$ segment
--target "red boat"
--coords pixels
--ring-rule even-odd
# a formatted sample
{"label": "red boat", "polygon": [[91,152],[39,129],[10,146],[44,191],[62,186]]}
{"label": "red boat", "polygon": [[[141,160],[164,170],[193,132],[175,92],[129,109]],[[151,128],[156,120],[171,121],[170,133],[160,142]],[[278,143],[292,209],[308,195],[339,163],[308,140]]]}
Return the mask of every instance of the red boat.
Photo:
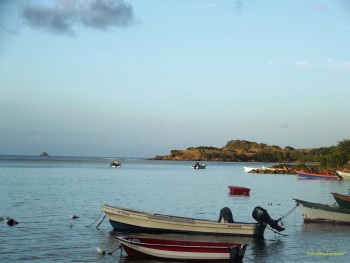
{"label": "red boat", "polygon": [[173,240],[138,237],[122,237],[116,237],[129,257],[140,258],[150,258],[167,259],[187,261],[190,260],[196,260],[201,262],[206,261],[238,261],[242,260],[246,250],[247,244],[239,243],[215,242],[191,241]]}
{"label": "red boat", "polygon": [[228,187],[230,190],[230,194],[237,195],[249,195],[250,191],[250,189],[248,188],[236,186],[228,186]]}

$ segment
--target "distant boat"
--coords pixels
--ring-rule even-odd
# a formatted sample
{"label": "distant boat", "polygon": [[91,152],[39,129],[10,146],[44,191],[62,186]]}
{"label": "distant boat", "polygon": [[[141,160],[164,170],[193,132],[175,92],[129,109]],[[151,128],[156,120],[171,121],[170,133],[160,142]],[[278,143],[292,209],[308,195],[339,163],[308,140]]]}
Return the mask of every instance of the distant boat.
{"label": "distant boat", "polygon": [[257,170],[260,169],[256,167],[252,167],[242,166],[244,167],[244,171],[248,173],[253,170]]}
{"label": "distant boat", "polygon": [[199,162],[195,162],[197,163],[193,166],[192,165],[192,169],[205,169],[206,167],[206,165],[199,164]]}
{"label": "distant boat", "polygon": [[350,173],[340,171],[336,171],[339,175],[340,176],[345,179],[350,179]]}
{"label": "distant boat", "polygon": [[344,195],[336,193],[331,193],[335,199],[339,206],[339,207],[343,208],[350,209],[350,196],[348,195]]}
{"label": "distant boat", "polygon": [[302,200],[294,199],[298,204],[300,208],[303,218],[305,222],[326,222],[341,223],[350,224],[350,209],[338,208],[323,204],[307,202]]}
{"label": "distant boat", "polygon": [[116,237],[130,258],[155,258],[162,259],[181,260],[188,261],[193,260],[206,261],[210,260],[215,262],[223,260],[229,262],[236,261],[241,261],[243,258],[246,250],[247,244],[241,243],[214,242],[192,241],[158,239],[139,237]]}
{"label": "distant boat", "polygon": [[248,188],[236,186],[228,186],[229,190],[230,190],[230,194],[235,195],[249,195],[250,191],[250,189]]}
{"label": "distant boat", "polygon": [[322,174],[318,174],[308,173],[301,171],[296,171],[296,172],[298,176],[303,178],[318,179],[340,179],[342,178],[337,175]]}
{"label": "distant boat", "polygon": [[121,167],[121,163],[116,159],[110,164],[110,167],[117,168]]}

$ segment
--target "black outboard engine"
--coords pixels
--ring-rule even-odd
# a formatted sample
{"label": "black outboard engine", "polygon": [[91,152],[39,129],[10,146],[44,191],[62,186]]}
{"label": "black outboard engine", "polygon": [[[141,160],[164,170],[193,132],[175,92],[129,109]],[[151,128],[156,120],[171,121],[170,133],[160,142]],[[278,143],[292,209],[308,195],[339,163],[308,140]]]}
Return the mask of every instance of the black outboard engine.
{"label": "black outboard engine", "polygon": [[279,220],[273,220],[269,215],[267,211],[261,207],[257,206],[258,207],[255,207],[252,213],[253,218],[259,223],[263,223],[267,224],[274,229],[280,232],[286,229],[278,224]]}
{"label": "black outboard engine", "polygon": [[233,216],[231,210],[227,207],[225,207],[220,210],[220,215],[218,221],[219,222],[230,223],[234,223]]}

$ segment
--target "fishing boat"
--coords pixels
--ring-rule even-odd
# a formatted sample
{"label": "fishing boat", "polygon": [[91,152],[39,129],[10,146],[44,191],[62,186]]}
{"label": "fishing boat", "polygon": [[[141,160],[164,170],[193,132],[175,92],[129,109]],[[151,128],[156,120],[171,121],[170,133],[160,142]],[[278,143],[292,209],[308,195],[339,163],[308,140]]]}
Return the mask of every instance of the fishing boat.
{"label": "fishing boat", "polygon": [[350,209],[339,208],[323,204],[309,202],[297,199],[294,199],[299,206],[302,214],[302,216],[305,222],[326,222],[341,223],[350,224]]}
{"label": "fishing boat", "polygon": [[317,179],[340,179],[342,178],[337,175],[323,174],[318,174],[308,173],[301,171],[296,171],[297,175],[302,178]]}
{"label": "fishing boat", "polygon": [[[101,208],[108,218],[113,228],[120,230],[129,230],[146,232],[147,231],[151,232],[172,233],[195,234],[223,235],[240,236],[263,237],[267,223],[278,231],[282,231],[285,229],[279,226],[277,221],[271,219],[266,210],[260,207],[255,207],[252,214],[257,223],[233,222],[232,214],[229,208],[226,207],[221,210],[219,220],[215,221],[203,219],[198,219],[175,216],[153,213],[131,209],[124,208],[105,204]],[[226,211],[229,210],[230,216]]]}
{"label": "fishing boat", "polygon": [[350,173],[346,172],[338,171],[336,171],[338,175],[345,179],[350,179]]}
{"label": "fishing boat", "polygon": [[350,195],[344,195],[336,193],[331,193],[335,199],[337,203],[339,206],[339,207],[343,208],[350,209]]}
{"label": "fishing boat", "polygon": [[245,172],[249,173],[250,172],[253,170],[257,170],[260,168],[255,167],[251,167],[243,166]]}
{"label": "fishing boat", "polygon": [[246,250],[247,244],[241,243],[214,242],[194,241],[173,240],[163,239],[158,239],[139,237],[124,237],[118,236],[117,239],[129,257],[136,258],[147,258],[168,259],[186,261],[192,260],[203,261],[225,261],[229,262],[236,261],[241,261],[243,258]]}
{"label": "fishing boat", "polygon": [[249,195],[250,191],[250,189],[248,188],[236,186],[228,186],[229,190],[230,190],[230,194],[235,195]]}
{"label": "fishing boat", "polygon": [[117,168],[121,167],[121,163],[116,159],[111,163],[110,162],[110,167]]}
{"label": "fishing boat", "polygon": [[206,165],[199,164],[199,162],[195,162],[197,163],[193,166],[192,165],[192,169],[205,169],[206,167]]}

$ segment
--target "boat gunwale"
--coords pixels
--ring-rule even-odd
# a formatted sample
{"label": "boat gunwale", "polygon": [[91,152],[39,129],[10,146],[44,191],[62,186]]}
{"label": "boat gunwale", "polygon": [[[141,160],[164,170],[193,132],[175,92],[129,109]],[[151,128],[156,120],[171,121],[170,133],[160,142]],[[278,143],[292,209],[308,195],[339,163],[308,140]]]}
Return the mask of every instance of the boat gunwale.
{"label": "boat gunwale", "polygon": [[[184,223],[195,224],[196,222],[201,223],[209,224],[211,225],[216,224],[221,226],[228,225],[228,226],[233,225],[259,225],[258,221],[257,223],[251,222],[237,222],[239,221],[232,223],[221,223],[213,220],[205,219],[192,218],[162,214],[156,213],[152,213],[145,211],[143,211],[115,206],[107,205],[109,204],[105,204],[101,206],[104,207],[111,209],[115,209],[127,212],[146,217],[151,220],[167,220],[172,221],[170,220],[176,221],[180,223]],[[118,214],[118,216],[124,216],[119,214]],[[105,213],[107,212],[102,209]]]}
{"label": "boat gunwale", "polygon": [[340,179],[341,179],[340,175],[333,175],[321,174],[307,173],[309,172],[298,171],[296,170],[297,175],[301,174],[303,175],[315,177],[324,178]]}
{"label": "boat gunwale", "polygon": [[[331,206],[326,204],[315,203],[301,200],[299,199],[292,199],[299,204],[313,206],[309,209],[326,209],[330,211],[328,212],[337,212],[341,213],[350,214],[350,209],[343,208]],[[305,207],[308,208],[310,207]]]}
{"label": "boat gunwale", "polygon": [[[135,237],[129,237],[140,241],[130,240],[125,237],[118,236],[115,238],[119,241],[124,241],[124,242],[136,245],[145,246],[149,246],[170,247],[175,247],[196,248],[200,249],[204,248],[219,249],[228,249],[232,247],[237,247],[238,249],[242,249],[249,244],[245,243],[230,243],[227,242],[221,244],[227,244],[227,246],[204,246],[184,245],[167,244],[151,243],[146,243],[140,240],[141,239],[145,239],[145,238]],[[187,242],[210,243],[216,244],[221,242],[216,242],[196,241],[191,241],[193,240]],[[168,240],[170,241],[174,241],[185,242],[188,240]],[[155,240],[161,240],[159,239],[153,239]],[[229,244],[233,245],[229,247]],[[147,239],[151,239],[153,238],[147,238]]]}

